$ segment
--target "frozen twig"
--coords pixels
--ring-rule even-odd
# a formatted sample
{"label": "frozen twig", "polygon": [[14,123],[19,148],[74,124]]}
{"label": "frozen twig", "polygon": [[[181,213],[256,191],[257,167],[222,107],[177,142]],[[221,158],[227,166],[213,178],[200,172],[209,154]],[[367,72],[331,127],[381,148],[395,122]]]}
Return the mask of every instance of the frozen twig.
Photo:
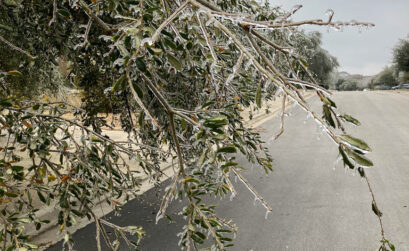
{"label": "frozen twig", "polygon": [[268,211],[272,212],[272,209],[264,199],[250,184],[241,174],[236,168],[232,167],[231,169],[233,172],[239,179],[247,188],[255,197],[255,199],[260,201],[261,203]]}
{"label": "frozen twig", "polygon": [[150,43],[152,44],[155,43],[160,34],[162,30],[178,16],[188,5],[189,1],[185,1],[184,3],[180,5],[180,7],[169,16],[158,28],[155,32],[151,39]]}
{"label": "frozen twig", "polygon": [[7,40],[2,36],[0,34],[0,41],[1,41],[6,44],[14,50],[15,50],[23,54],[24,54],[31,59],[35,59],[37,58],[36,56],[32,56],[31,54],[24,50],[16,46]]}
{"label": "frozen twig", "polygon": [[284,94],[282,102],[282,106],[281,119],[281,127],[279,133],[275,136],[275,140],[276,140],[283,134],[284,130],[284,125],[285,111],[287,95],[285,94]]}
{"label": "frozen twig", "polygon": [[200,16],[200,12],[198,12],[196,16],[202,32],[208,46],[212,56],[214,62],[212,63],[215,64],[216,64],[218,60],[212,44],[211,43],[209,36],[209,35],[206,30],[206,28],[203,23]]}
{"label": "frozen twig", "polygon": [[159,125],[157,121],[150,113],[143,103],[143,102],[139,97],[134,88],[133,85],[132,81],[130,77],[129,70],[127,70],[126,73],[126,75],[129,87],[133,96],[135,100],[139,106],[150,120],[152,124],[153,124],[155,128],[159,128]]}

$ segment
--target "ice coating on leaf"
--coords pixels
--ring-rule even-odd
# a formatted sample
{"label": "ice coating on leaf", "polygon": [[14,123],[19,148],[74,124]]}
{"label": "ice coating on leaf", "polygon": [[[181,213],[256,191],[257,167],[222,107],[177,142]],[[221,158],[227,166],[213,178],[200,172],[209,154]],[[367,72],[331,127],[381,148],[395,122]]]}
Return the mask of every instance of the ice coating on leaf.
{"label": "ice coating on leaf", "polygon": [[147,44],[148,46],[152,46],[153,45],[153,41],[152,38],[148,37],[143,39],[142,38],[141,44],[143,45]]}

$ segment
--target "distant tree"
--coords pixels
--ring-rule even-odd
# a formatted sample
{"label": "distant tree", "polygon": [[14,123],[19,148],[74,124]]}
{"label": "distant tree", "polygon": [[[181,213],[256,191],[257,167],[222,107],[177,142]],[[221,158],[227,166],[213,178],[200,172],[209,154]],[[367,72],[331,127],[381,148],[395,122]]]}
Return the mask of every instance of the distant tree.
{"label": "distant tree", "polygon": [[346,81],[344,82],[343,82],[340,88],[340,90],[348,91],[352,91],[357,90],[357,82],[355,81]]}
{"label": "distant tree", "polygon": [[342,85],[346,80],[342,78],[341,78],[337,80],[335,84],[335,89],[337,90],[341,90],[341,87]]}
{"label": "distant tree", "polygon": [[409,39],[401,39],[395,47],[393,51],[393,60],[395,64],[396,62],[397,70],[400,71],[409,72]]}
{"label": "distant tree", "polygon": [[321,86],[328,89],[330,84],[329,82],[331,79],[331,74],[339,65],[337,58],[333,56],[326,50],[322,48],[322,34],[319,32],[309,32],[304,38],[299,40],[299,43],[303,43],[297,47],[305,47],[303,51],[305,57],[308,64],[308,67]]}
{"label": "distant tree", "polygon": [[383,85],[391,87],[397,85],[398,83],[398,81],[395,75],[396,71],[394,67],[385,67],[381,72],[374,77],[374,81],[373,85],[376,86]]}

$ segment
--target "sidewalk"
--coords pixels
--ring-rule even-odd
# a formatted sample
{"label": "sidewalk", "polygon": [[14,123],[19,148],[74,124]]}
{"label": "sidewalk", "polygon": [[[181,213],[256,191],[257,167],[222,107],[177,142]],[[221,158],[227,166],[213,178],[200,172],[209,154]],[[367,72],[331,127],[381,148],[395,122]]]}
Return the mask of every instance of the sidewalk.
{"label": "sidewalk", "polygon": [[[50,223],[46,225],[39,231],[35,230],[34,226],[26,226],[26,233],[32,235],[31,242],[38,244],[47,244],[47,246],[51,245],[61,240],[64,236],[66,229],[60,232],[57,220],[58,211],[55,207],[55,203],[38,211],[36,215],[40,218],[50,220]],[[242,112],[242,115],[246,125],[254,128],[259,126],[275,116],[280,114],[282,106],[282,97],[275,100],[262,104],[262,107],[256,111],[253,111],[253,117],[250,121],[250,111],[254,106],[248,108]],[[108,204],[101,201],[95,204],[94,212],[97,217],[101,217],[113,211],[113,210]],[[173,163],[165,162],[161,164],[161,169],[164,174],[161,178],[161,182],[165,181],[174,175]],[[142,184],[138,193],[138,194],[142,194],[154,187],[154,183],[150,177],[142,172],[144,176],[142,178]],[[73,234],[75,231],[84,227],[93,222],[86,219],[82,219],[78,223],[68,229]],[[118,139],[125,137],[126,139],[126,133],[116,130],[112,130],[103,132]],[[307,91],[304,96],[306,100],[314,95],[314,91]],[[292,107],[291,101],[286,104],[286,110]],[[264,112],[268,106],[269,113]]]}

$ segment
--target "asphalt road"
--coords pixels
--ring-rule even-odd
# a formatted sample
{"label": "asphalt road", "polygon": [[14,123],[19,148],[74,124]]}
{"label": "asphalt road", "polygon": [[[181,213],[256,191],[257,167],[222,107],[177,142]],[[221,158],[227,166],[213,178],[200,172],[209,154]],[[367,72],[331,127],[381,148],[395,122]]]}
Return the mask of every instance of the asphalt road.
{"label": "asphalt road", "polygon": [[[317,125],[312,119],[306,120],[306,114],[298,108],[293,108],[291,116],[286,118],[286,131],[277,141],[271,141],[272,136],[279,130],[279,121],[277,117],[261,125],[263,136],[275,160],[273,173],[267,177],[259,167],[249,168],[245,175],[258,191],[273,208],[273,212],[265,220],[265,209],[259,204],[254,205],[254,198],[241,183],[235,184],[239,194],[234,200],[215,201],[219,204],[218,211],[221,215],[232,218],[240,228],[232,250],[246,251],[283,250],[374,250],[379,246],[380,232],[378,220],[371,210],[371,198],[366,184],[358,175],[344,169],[340,163],[336,165],[337,147],[317,129]],[[380,208],[384,214],[383,219],[386,236],[393,242],[398,250],[409,250],[409,93],[373,92],[347,92],[335,94],[333,98],[344,112],[359,118],[362,124],[360,127],[347,127],[349,133],[364,139],[374,150],[369,155],[376,165],[367,172]],[[152,189],[140,198],[125,205],[122,216],[106,216],[114,223],[120,225],[143,225],[148,234],[141,244],[141,250],[154,251],[179,250],[177,234],[183,224],[183,219],[175,215],[175,223],[169,224],[165,218],[156,225],[154,220],[159,204],[160,189]],[[96,250],[94,223],[75,233],[76,250]],[[174,213],[185,204],[174,201],[167,212]],[[311,99],[311,104],[319,110],[317,99]],[[61,242],[48,250],[61,250]],[[124,245],[120,250],[127,250]]]}

